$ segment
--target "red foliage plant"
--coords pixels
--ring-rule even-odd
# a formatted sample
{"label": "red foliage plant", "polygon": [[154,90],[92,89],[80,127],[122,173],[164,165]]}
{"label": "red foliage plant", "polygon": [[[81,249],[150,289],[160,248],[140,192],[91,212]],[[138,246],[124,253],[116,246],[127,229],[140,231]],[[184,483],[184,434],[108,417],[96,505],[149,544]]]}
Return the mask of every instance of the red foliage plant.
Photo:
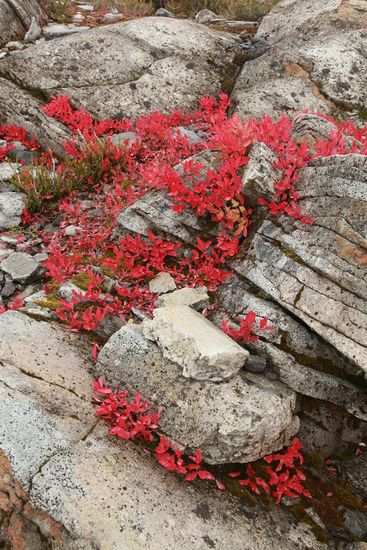
{"label": "red foliage plant", "polygon": [[[336,132],[328,140],[317,142],[315,153],[305,144],[298,144],[292,140],[292,121],[283,115],[277,122],[267,116],[260,120],[241,121],[238,116],[227,117],[229,98],[223,94],[217,99],[203,97],[197,110],[190,113],[175,111],[169,115],[154,113],[135,120],[95,120],[88,111],[74,109],[66,96],[55,97],[43,109],[46,114],[67,125],[74,137],[65,144],[66,159],[56,162],[50,153],[43,154],[38,162],[38,172],[44,176],[36,178],[33,170],[24,170],[19,177],[19,186],[42,212],[24,212],[23,220],[43,241],[49,256],[45,263],[46,275],[59,284],[83,274],[88,278],[87,291],[74,293],[71,300],[60,300],[56,315],[75,330],[95,330],[108,314],[127,319],[136,308],[147,314],[154,308],[155,297],[149,290],[149,282],[160,271],[170,272],[178,287],[204,285],[212,292],[228,279],[230,272],[226,267],[228,260],[237,254],[241,240],[247,236],[253,214],[243,196],[240,169],[247,164],[249,148],[257,141],[265,143],[277,156],[276,166],[282,175],[275,185],[275,194],[272,200],[258,199],[274,215],[289,215],[305,223],[313,223],[310,218],[302,214],[297,204],[299,197],[296,187],[299,171],[317,155],[345,154],[351,151],[367,154],[367,133],[352,123],[338,123]],[[196,243],[190,246],[166,240],[149,233],[147,237],[115,236],[114,231],[119,214],[149,191],[165,190],[177,215],[189,209],[205,222],[207,240],[197,238]],[[2,125],[0,136],[8,142],[0,154],[4,158],[15,138],[34,150],[40,146],[21,129]],[[250,311],[240,323],[239,333],[228,324],[223,327],[234,338],[253,342],[257,337]],[[51,234],[39,230],[49,208],[57,209],[63,220],[57,232]],[[113,133],[132,131],[138,136],[133,143],[114,145],[109,138]],[[207,149],[215,151],[215,166],[208,169],[196,154]],[[184,125],[195,128],[202,137],[201,143],[192,143],[181,129]],[[71,224],[78,229],[71,236],[66,230]],[[267,323],[259,328],[269,330]],[[85,205],[85,192],[90,202]],[[180,170],[173,168],[180,164]]]}
{"label": "red foliage plant", "polygon": [[[129,403],[127,391],[114,391],[100,378],[94,384],[95,398],[98,404],[96,411],[97,416],[103,419],[110,425],[109,434],[117,436],[125,440],[139,441],[144,444],[149,444],[152,451],[144,450],[155,457],[159,464],[167,470],[184,476],[188,482],[196,479],[213,481],[220,490],[225,490],[225,484],[220,481],[206,467],[203,461],[202,453],[198,450],[188,456],[184,456],[180,450],[174,447],[168,439],[157,433],[162,407],[153,413],[151,405],[138,393],[134,396],[133,400]],[[302,446],[298,439],[294,439],[291,445],[283,452],[276,453],[266,456],[262,462],[266,465],[262,469],[262,473],[256,473],[253,465],[247,463],[241,470],[229,473],[229,477],[238,478],[238,482],[242,487],[247,487],[256,494],[260,494],[261,489],[268,495],[272,496],[278,505],[284,495],[294,499],[300,496],[311,498],[311,494],[304,487],[305,476],[301,469],[303,458],[301,452]]]}

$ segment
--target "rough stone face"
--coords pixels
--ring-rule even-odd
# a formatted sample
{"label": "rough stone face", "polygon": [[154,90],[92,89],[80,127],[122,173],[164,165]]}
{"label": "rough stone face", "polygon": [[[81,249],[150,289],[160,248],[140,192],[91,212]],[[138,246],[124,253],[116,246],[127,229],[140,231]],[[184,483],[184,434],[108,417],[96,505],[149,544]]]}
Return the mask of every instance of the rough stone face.
{"label": "rough stone face", "polygon": [[367,392],[361,385],[361,379],[354,380],[355,366],[288,312],[265,296],[261,296],[261,291],[237,275],[233,275],[226,284],[221,286],[216,296],[217,310],[211,318],[219,327],[223,319],[236,319],[251,310],[255,312],[257,319],[267,317],[274,329],[270,331],[263,331],[258,341],[248,345],[248,349],[267,358],[266,377],[277,379],[298,393],[315,399],[327,401],[343,409],[361,420],[367,420]]}
{"label": "rough stone face", "polygon": [[244,462],[253,460],[285,445],[298,429],[298,418],[294,416],[295,394],[276,382],[271,382],[258,375],[243,373],[234,376],[228,381],[221,383],[190,380],[182,376],[182,368],[163,357],[158,347],[143,336],[139,327],[129,325],[114,334],[100,352],[95,371],[97,376],[101,375],[112,383],[141,393],[157,406],[164,405],[159,427],[167,436],[182,448],[190,451],[199,448],[209,463]]}
{"label": "rough stone face", "polygon": [[231,35],[210,30],[191,21],[166,18],[148,17],[103,27],[66,37],[61,41],[51,41],[2,60],[0,74],[16,83],[20,83],[23,89],[31,89],[49,97],[53,95],[68,95],[76,106],[85,108],[98,118],[113,117],[136,117],[157,110],[170,113],[175,107],[189,109],[196,106],[198,99],[207,95],[214,95],[219,92],[227,70],[234,71],[232,60],[240,40]]}
{"label": "rough stone face", "polygon": [[[38,142],[46,149],[51,148],[57,155],[64,156],[64,142],[71,138],[71,134],[64,125],[45,115],[40,108],[42,106],[42,102],[15,84],[6,79],[0,77],[0,124],[12,124],[24,128],[31,135],[36,137]],[[31,49],[39,49],[38,45]]]}
{"label": "rough stone face", "polygon": [[22,197],[19,193],[11,192],[4,192],[0,194],[0,228],[7,229],[19,225],[21,221],[22,212],[24,208],[24,202]]}
{"label": "rough stone face", "polygon": [[342,463],[341,468],[342,474],[345,478],[351,484],[353,488],[360,497],[367,500],[367,455],[365,452],[363,455],[351,459]]}
{"label": "rough stone face", "polygon": [[12,280],[21,283],[25,284],[31,281],[36,275],[39,268],[39,264],[28,254],[20,252],[14,252],[1,262],[0,266],[3,271],[11,276]]}
{"label": "rough stone face", "polygon": [[367,374],[367,334],[366,330],[367,322],[366,300],[367,294],[365,275],[366,256],[365,249],[367,237],[365,219],[367,200],[367,156],[355,154],[343,156],[319,157],[303,170],[297,188],[302,198],[299,204],[303,212],[314,219],[314,225],[305,225],[288,218],[278,218],[276,224],[269,220],[264,221],[254,237],[250,251],[245,260],[234,263],[236,271],[301,320],[335,348],[354,365],[356,374]]}
{"label": "rough stone face", "polygon": [[9,41],[14,38],[22,37],[30,25],[32,17],[39,21],[44,19],[44,14],[37,0],[0,0],[0,47],[4,46]]}
{"label": "rough stone face", "polygon": [[49,457],[59,450],[65,448],[83,437],[95,423],[93,410],[90,404],[91,396],[91,378],[87,371],[88,363],[76,346],[76,336],[64,332],[58,327],[47,323],[35,321],[20,313],[9,311],[0,316],[0,446],[11,461],[16,477],[27,487],[32,477]]}
{"label": "rough stone face", "polygon": [[[285,550],[305,550],[309,548],[320,550],[327,547],[315,539],[307,525],[301,523],[296,527],[280,507],[274,507],[265,514],[255,508],[244,517],[243,510],[228,493],[220,493],[208,485],[184,483],[174,475],[165,471],[151,458],[146,456],[138,446],[106,437],[106,426],[97,426],[89,436],[71,449],[59,453],[50,460],[33,479],[31,499],[34,506],[47,510],[66,527],[75,544],[66,545],[65,550],[88,550],[95,548],[138,550],[144,548],[155,550],[169,550],[176,547],[185,550],[229,547],[234,550],[241,550],[245,548],[277,550],[281,547]],[[99,473],[91,480],[91,472]]]}
{"label": "rough stone face", "polygon": [[295,2],[284,0],[273,9],[260,25],[256,36],[259,40],[266,38],[275,45],[259,57],[245,63],[237,80],[232,96],[236,106],[236,111],[242,116],[260,116],[264,113],[275,116],[283,112],[290,114],[307,109],[312,112],[335,113],[359,110],[365,107],[366,72],[362,69],[365,64],[365,49],[367,41],[367,10],[362,11],[349,0],[329,0],[322,2],[315,0],[303,0]]}
{"label": "rough stone face", "polygon": [[176,363],[183,368],[182,374],[186,377],[198,380],[206,380],[221,381],[231,377],[243,367],[249,354],[228,336],[200,314],[187,306],[161,307],[153,311],[153,320],[144,320],[144,335],[151,340],[156,341],[161,349],[164,357]]}
{"label": "rough stone face", "polygon": [[249,153],[249,160],[242,175],[243,189],[243,194],[247,197],[251,204],[257,205],[257,198],[264,198],[268,199],[274,197],[274,184],[280,177],[280,172],[272,166],[277,159],[276,155],[262,142],[258,142],[254,144]]}

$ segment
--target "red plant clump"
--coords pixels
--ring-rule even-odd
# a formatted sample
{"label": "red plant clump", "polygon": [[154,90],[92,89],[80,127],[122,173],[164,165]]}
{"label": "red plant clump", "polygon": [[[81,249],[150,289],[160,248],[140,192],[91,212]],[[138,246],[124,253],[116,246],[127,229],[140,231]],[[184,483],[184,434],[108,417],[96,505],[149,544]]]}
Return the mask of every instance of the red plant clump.
{"label": "red plant clump", "polygon": [[[274,215],[284,214],[299,219],[303,223],[313,223],[310,218],[303,215],[298,206],[297,182],[299,171],[318,155],[345,154],[351,151],[367,154],[367,132],[351,123],[339,123],[329,140],[319,140],[313,153],[307,144],[298,144],[292,140],[292,121],[283,115],[277,122],[267,116],[260,120],[241,121],[238,116],[228,117],[229,98],[222,94],[218,100],[203,97],[197,110],[190,113],[175,111],[169,115],[158,113],[144,116],[134,122],[128,120],[96,120],[86,111],[73,109],[67,96],[56,97],[43,108],[44,112],[67,125],[74,137],[65,144],[66,160],[56,161],[50,153],[43,153],[37,163],[38,178],[33,169],[23,170],[19,178],[19,188],[28,195],[31,211],[23,211],[23,222],[42,239],[49,255],[45,263],[46,275],[60,284],[84,273],[89,279],[86,292],[74,292],[71,300],[60,300],[56,315],[75,330],[95,330],[108,314],[126,319],[136,309],[148,314],[154,307],[155,297],[149,290],[149,282],[160,271],[170,272],[178,287],[204,285],[212,292],[228,279],[230,272],[226,267],[228,260],[237,254],[241,240],[247,236],[253,215],[243,196],[240,169],[247,164],[250,146],[258,141],[265,143],[277,156],[276,166],[282,175],[275,185],[273,200],[258,199]],[[114,236],[118,214],[147,193],[155,190],[165,190],[172,202],[172,210],[178,214],[191,209],[208,229],[206,240],[199,238],[191,245],[168,241],[149,233],[146,237]],[[0,134],[8,142],[0,155],[5,156],[12,141],[18,140],[34,150],[40,147],[21,128],[1,126]],[[236,330],[226,323],[223,327],[235,340],[255,341],[257,336],[251,311]],[[49,209],[59,212],[63,219],[58,231],[51,234],[39,229]],[[134,142],[116,146],[108,139],[113,133],[133,131],[137,135]],[[208,169],[197,157],[185,160],[206,149],[215,151],[215,167]],[[196,129],[202,137],[202,142],[192,144],[181,129],[184,125]],[[66,230],[71,224],[77,228],[75,234],[69,235]],[[260,329],[270,330],[262,319]],[[174,169],[180,163],[181,170]]]}
{"label": "red plant clump", "polygon": [[[220,490],[225,490],[225,485],[220,481],[204,466],[202,453],[198,450],[189,456],[184,456],[180,450],[174,447],[168,439],[157,433],[162,407],[157,412],[153,412],[151,406],[139,393],[135,394],[134,399],[129,403],[127,391],[114,391],[104,383],[102,377],[94,383],[95,399],[98,404],[96,410],[97,416],[102,418],[110,425],[109,434],[117,436],[125,440],[139,441],[145,444],[150,444],[152,451],[145,450],[157,459],[160,465],[169,471],[184,475],[187,482],[197,479],[214,481]],[[242,486],[250,488],[254,493],[260,494],[260,488],[268,495],[272,496],[278,505],[284,495],[294,499],[300,496],[311,498],[311,494],[304,487],[305,476],[301,469],[303,457],[300,451],[302,446],[298,439],[294,439],[291,445],[283,452],[276,453],[266,456],[263,460],[266,466],[261,473],[256,473],[253,464],[247,464],[241,470],[228,473],[230,478],[239,478],[238,483]]]}

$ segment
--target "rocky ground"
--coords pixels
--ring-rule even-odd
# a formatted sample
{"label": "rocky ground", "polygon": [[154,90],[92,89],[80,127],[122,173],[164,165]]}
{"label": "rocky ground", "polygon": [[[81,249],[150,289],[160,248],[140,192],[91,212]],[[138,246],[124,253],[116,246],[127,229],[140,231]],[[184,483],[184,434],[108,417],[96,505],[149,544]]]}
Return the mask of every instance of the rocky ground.
{"label": "rocky ground", "polygon": [[[117,11],[99,10],[87,2],[77,4],[68,23],[51,22],[36,0],[0,2],[0,199],[0,548],[28,549],[211,548],[364,549],[367,545],[367,382],[366,234],[367,190],[366,93],[367,5],[364,0],[283,0],[258,24],[228,21],[205,9],[193,19],[177,19],[169,13],[127,21]],[[92,381],[101,376],[113,386],[144,394],[156,409],[163,405],[158,429],[187,455],[200,448],[210,475],[227,489],[222,493],[206,480],[186,481],[159,465],[153,455],[136,443],[107,436],[106,423],[96,417]],[[262,458],[290,445],[296,436],[303,444],[305,485],[293,498],[283,494],[278,503],[227,476],[250,461],[260,477],[265,469]],[[222,216],[229,224],[233,251],[220,263],[205,255],[209,246],[222,241],[218,223],[199,213],[200,203],[183,211],[177,207],[178,177],[189,173],[191,179],[185,195],[213,183],[223,167],[233,172],[239,195],[224,197]],[[194,111],[201,97],[230,94],[232,123],[217,117],[213,105],[211,115],[169,115],[176,110]],[[277,124],[265,118],[259,126],[241,124],[240,118],[287,115]],[[135,265],[127,255],[118,263],[120,242],[141,252]],[[206,258],[206,278],[193,268],[195,245]],[[90,151],[82,123],[100,132],[96,150]],[[72,105],[56,103],[44,109],[54,96],[69,96]],[[244,314],[250,312],[262,323],[257,334]],[[146,177],[157,183],[141,192],[137,183]],[[124,158],[124,172],[105,171]],[[97,120],[111,119],[98,128],[86,111]],[[102,150],[103,169],[93,163]],[[80,161],[78,150],[84,152],[89,168]],[[248,331],[242,340],[238,340],[238,327]],[[231,153],[223,160],[222,141]],[[191,173],[193,162],[200,162],[200,169]],[[232,140],[244,146],[240,155]],[[148,118],[156,110],[161,118]],[[147,256],[155,269],[147,269]]]}

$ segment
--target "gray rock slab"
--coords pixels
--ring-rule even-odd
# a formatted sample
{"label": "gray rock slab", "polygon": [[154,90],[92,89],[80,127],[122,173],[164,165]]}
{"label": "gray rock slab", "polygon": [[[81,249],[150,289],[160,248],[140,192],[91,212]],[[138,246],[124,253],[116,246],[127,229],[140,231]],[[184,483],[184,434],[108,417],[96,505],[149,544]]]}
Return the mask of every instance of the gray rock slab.
{"label": "gray rock slab", "polygon": [[147,17],[102,27],[65,37],[60,41],[51,41],[11,57],[10,64],[5,58],[2,62],[0,74],[27,89],[35,90],[49,97],[56,94],[69,96],[77,106],[85,108],[98,118],[122,116],[136,117],[154,111],[169,112],[176,108],[189,109],[196,106],[198,99],[207,95],[214,95],[220,91],[225,72],[236,68],[231,64],[240,40],[229,34],[213,31],[188,20],[158,17]]}
{"label": "gray rock slab", "polygon": [[21,313],[8,311],[0,317],[0,447],[11,461],[16,476],[26,488],[41,466],[54,454],[83,438],[95,423],[93,408],[90,403],[91,397],[91,377],[87,370],[88,364],[77,346],[75,337],[48,323],[34,321]]}
{"label": "gray rock slab", "polygon": [[[97,426],[89,436],[71,449],[59,453],[50,460],[33,479],[31,501],[33,505],[47,511],[65,526],[75,542],[75,548],[92,548],[140,550],[146,548],[153,550],[170,550],[175,547],[185,550],[206,550],[210,548],[241,550],[248,547],[252,550],[277,550],[281,548],[289,550],[312,548],[318,550],[326,547],[317,541],[305,524],[295,525],[278,506],[265,514],[253,509],[245,517],[240,507],[231,496],[215,490],[209,484],[184,482],[171,473],[164,471],[153,458],[147,456],[135,445],[106,438],[106,426]],[[91,471],[99,474],[91,476]]]}
{"label": "gray rock slab", "polygon": [[3,271],[11,276],[12,280],[21,283],[25,284],[32,281],[35,278],[40,266],[30,255],[22,252],[14,252],[1,262],[0,267]]}

